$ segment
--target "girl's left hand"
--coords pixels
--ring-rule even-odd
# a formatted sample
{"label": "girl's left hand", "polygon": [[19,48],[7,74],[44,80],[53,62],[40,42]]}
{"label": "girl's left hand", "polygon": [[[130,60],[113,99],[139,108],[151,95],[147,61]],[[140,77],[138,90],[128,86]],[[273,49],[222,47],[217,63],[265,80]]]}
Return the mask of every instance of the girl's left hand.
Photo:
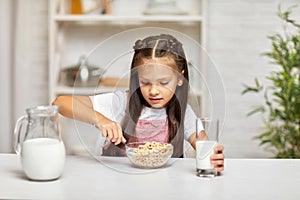
{"label": "girl's left hand", "polygon": [[210,157],[211,163],[211,164],[215,165],[215,170],[218,172],[220,172],[224,170],[224,153],[223,155],[224,146],[220,145],[218,145],[214,147],[214,154]]}

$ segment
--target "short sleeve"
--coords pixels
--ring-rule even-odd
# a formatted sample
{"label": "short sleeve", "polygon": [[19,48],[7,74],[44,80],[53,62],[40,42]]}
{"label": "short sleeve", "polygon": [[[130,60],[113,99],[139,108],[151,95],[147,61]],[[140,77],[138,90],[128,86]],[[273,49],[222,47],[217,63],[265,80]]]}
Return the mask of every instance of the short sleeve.
{"label": "short sleeve", "polygon": [[117,92],[106,93],[94,95],[95,96],[90,96],[91,101],[93,105],[94,110],[102,114],[108,118],[119,123],[120,123],[122,119],[125,114],[126,102],[126,92],[122,91],[115,91]]}
{"label": "short sleeve", "polygon": [[[195,113],[192,109],[190,105],[188,103],[186,110],[184,124],[184,134],[185,140],[189,140],[188,139],[192,134],[196,132],[196,121],[197,117]],[[198,123],[199,131],[203,130],[203,125]]]}

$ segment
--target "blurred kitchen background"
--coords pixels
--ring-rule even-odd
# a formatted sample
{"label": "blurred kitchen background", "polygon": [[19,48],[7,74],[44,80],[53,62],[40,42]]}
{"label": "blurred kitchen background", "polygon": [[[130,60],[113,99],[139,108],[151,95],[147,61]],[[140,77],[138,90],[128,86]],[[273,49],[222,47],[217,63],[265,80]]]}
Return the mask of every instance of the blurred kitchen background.
{"label": "blurred kitchen background", "polygon": [[[224,144],[226,157],[260,158],[273,156],[259,145],[259,141],[252,139],[261,132],[262,120],[260,113],[247,118],[247,113],[256,105],[263,103],[263,99],[255,95],[240,95],[244,88],[243,84],[253,84],[255,76],[261,80],[266,81],[265,76],[274,68],[266,57],[260,55],[270,48],[270,41],[266,38],[270,34],[282,30],[282,23],[276,14],[279,3],[284,8],[294,5],[300,6],[300,0],[177,0],[168,5],[172,7],[171,11],[160,4],[157,8],[151,2],[164,3],[164,0],[114,0],[110,1],[92,0],[75,1],[71,0],[60,1],[34,0],[0,0],[0,63],[1,67],[0,80],[0,152],[13,152],[12,145],[12,138],[15,121],[24,114],[26,108],[38,105],[50,104],[56,94],[65,93],[70,93],[70,89],[57,84],[58,74],[61,70],[56,66],[75,66],[81,54],[89,52],[96,44],[96,39],[104,40],[114,34],[133,28],[155,26],[173,29],[189,35],[204,46],[219,72],[223,80],[226,96],[225,100],[226,116],[220,143]],[[70,153],[83,152],[77,148],[80,144],[80,139],[76,133],[78,127],[74,126],[67,120],[62,120],[62,125],[70,127],[63,130],[63,137]],[[82,132],[94,132],[89,140],[94,141],[95,130],[92,126],[83,126]],[[299,20],[300,15],[299,8],[296,8],[293,17]],[[124,41],[116,41],[115,48]],[[136,16],[143,16],[142,21],[138,21]],[[84,95],[85,90],[77,90]],[[98,16],[109,16],[106,18],[98,18]],[[86,18],[79,18],[85,14]],[[77,2],[82,2],[79,7]]]}

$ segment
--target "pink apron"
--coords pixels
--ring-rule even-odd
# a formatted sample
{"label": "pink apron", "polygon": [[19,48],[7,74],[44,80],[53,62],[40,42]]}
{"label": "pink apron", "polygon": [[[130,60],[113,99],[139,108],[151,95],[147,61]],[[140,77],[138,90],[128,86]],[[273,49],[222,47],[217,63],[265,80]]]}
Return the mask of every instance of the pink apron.
{"label": "pink apron", "polygon": [[163,119],[161,120],[138,120],[137,124],[136,125],[136,133],[135,138],[129,139],[128,143],[133,142],[150,142],[154,141],[159,142],[166,143],[169,141],[168,126],[168,121],[167,119]]}

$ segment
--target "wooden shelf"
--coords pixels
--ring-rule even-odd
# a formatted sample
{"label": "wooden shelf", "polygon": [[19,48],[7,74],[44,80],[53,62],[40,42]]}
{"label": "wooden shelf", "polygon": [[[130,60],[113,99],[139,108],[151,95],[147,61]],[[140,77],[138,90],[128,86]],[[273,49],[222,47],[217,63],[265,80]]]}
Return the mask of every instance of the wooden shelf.
{"label": "wooden shelf", "polygon": [[154,15],[156,16],[148,15],[131,16],[107,15],[57,15],[53,17],[56,22],[112,22],[116,23],[117,22],[121,23],[136,22],[142,21],[140,22],[186,22],[190,23],[194,22],[201,22],[202,20],[202,16],[198,15]]}
{"label": "wooden shelf", "polygon": [[126,90],[129,88],[113,87],[108,87],[99,85],[99,87],[98,88],[92,87],[72,87],[60,85],[56,87],[55,91],[56,95],[92,95],[102,93],[112,92],[118,90]]}

